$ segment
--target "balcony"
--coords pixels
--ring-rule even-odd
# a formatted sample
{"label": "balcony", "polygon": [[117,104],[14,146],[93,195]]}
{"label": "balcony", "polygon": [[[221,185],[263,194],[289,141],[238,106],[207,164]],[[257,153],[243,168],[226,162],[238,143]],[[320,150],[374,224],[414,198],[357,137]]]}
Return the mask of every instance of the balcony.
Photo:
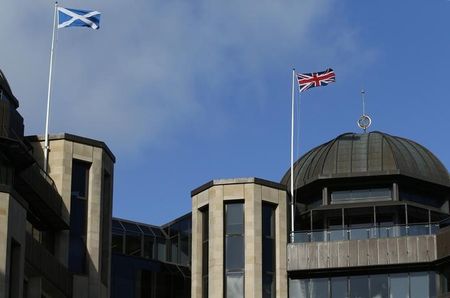
{"label": "balcony", "polygon": [[43,277],[50,282],[57,288],[67,297],[72,297],[72,275],[65,266],[64,266],[52,255],[37,241],[27,232],[26,237],[25,257],[27,264],[31,266],[35,275]]}
{"label": "balcony", "polygon": [[359,240],[379,238],[389,238],[407,236],[434,235],[440,230],[440,222],[435,222],[435,223],[403,225],[397,225],[386,227],[377,227],[371,226],[355,228],[305,231],[294,232],[294,243],[323,242],[350,240]]}
{"label": "balcony", "polygon": [[450,219],[443,222],[419,225],[398,225],[390,227],[371,227],[356,229],[348,229],[329,231],[316,231],[295,233],[294,243],[289,243],[287,249],[288,259],[288,271],[319,270],[353,268],[369,266],[392,265],[433,262],[449,255],[450,241]]}
{"label": "balcony", "polygon": [[55,230],[68,229],[69,225],[64,219],[63,213],[65,209],[62,198],[59,194],[53,181],[35,162],[34,164],[22,171],[16,174],[14,185],[15,188],[29,204],[30,210],[28,219],[32,222],[35,227],[42,230]]}
{"label": "balcony", "polygon": [[15,139],[20,139],[24,137],[24,132],[23,117],[18,113],[13,105],[7,100],[0,99],[0,137]]}

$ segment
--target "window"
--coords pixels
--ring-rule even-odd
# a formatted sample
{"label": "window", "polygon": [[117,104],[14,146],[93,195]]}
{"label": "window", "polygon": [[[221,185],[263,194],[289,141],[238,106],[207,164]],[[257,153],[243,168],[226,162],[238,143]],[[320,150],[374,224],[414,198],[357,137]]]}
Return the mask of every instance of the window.
{"label": "window", "polygon": [[341,191],[333,191],[331,194],[331,204],[353,203],[357,202],[374,201],[385,201],[392,200],[392,196],[391,189],[387,188],[372,188],[368,189],[345,190]]}
{"label": "window", "polygon": [[87,218],[88,184],[90,164],[79,160],[73,160],[72,165],[71,197],[70,218],[70,239],[69,262],[69,270],[73,273],[77,273],[82,274],[86,272],[86,252]]}
{"label": "window", "polygon": [[395,298],[407,298],[409,295],[409,283],[408,274],[406,273],[401,273],[397,274],[391,274],[390,277],[390,297]]}
{"label": "window", "polygon": [[263,203],[262,208],[262,282],[263,298],[271,298],[275,297],[276,292],[275,287],[275,270],[276,266],[275,251],[275,206],[267,203]]}
{"label": "window", "polygon": [[202,230],[202,298],[208,298],[208,288],[209,266],[209,212],[208,208],[201,210]]}
{"label": "window", "polygon": [[[299,279],[289,279],[289,293],[290,297],[312,298],[414,298],[429,298],[436,297],[437,290],[439,283],[435,272],[429,272],[424,271],[420,272],[409,272],[390,274],[363,275],[343,276],[327,278]],[[440,293],[446,293],[446,289],[441,287]]]}
{"label": "window", "polygon": [[335,278],[331,278],[331,297],[334,298],[343,298],[348,297],[347,281],[347,277],[333,277]]}
{"label": "window", "polygon": [[244,297],[244,272],[245,262],[244,258],[245,254],[244,249],[244,204],[239,202],[225,203],[225,282],[225,297],[235,298]]}
{"label": "window", "polygon": [[351,277],[350,278],[350,297],[353,298],[369,298],[369,284],[368,282],[369,280],[367,276],[353,276]]}
{"label": "window", "polygon": [[370,290],[371,294],[370,297],[373,298],[388,298],[388,292],[389,288],[388,275],[386,274],[377,274],[379,275],[374,275],[370,276]]}

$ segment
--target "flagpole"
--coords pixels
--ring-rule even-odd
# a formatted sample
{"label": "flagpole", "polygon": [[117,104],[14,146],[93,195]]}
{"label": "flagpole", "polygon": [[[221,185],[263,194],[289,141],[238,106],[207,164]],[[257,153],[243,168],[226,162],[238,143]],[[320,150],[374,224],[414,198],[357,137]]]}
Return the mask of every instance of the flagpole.
{"label": "flagpole", "polygon": [[291,157],[290,164],[290,181],[291,203],[291,243],[295,242],[294,241],[294,198],[295,200],[294,191],[294,184],[293,180],[294,172],[293,174],[294,152],[294,110],[295,88],[295,68],[293,68],[292,71],[292,80],[291,103],[291,154],[290,159]]}
{"label": "flagpole", "polygon": [[46,114],[45,133],[44,156],[44,171],[47,172],[48,168],[49,141],[49,131],[48,133],[49,125],[50,100],[51,99],[52,83],[53,58],[54,56],[55,35],[56,31],[57,13],[58,2],[55,2],[53,24],[52,39],[50,57],[49,75],[48,82],[47,103]]}

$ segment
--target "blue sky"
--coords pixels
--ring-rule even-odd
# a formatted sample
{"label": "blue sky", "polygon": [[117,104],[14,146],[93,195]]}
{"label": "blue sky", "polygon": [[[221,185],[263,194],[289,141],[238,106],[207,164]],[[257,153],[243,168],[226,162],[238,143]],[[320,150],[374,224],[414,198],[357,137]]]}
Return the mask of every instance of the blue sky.
{"label": "blue sky", "polygon": [[[279,182],[289,165],[291,67],[305,73],[333,67],[338,81],[324,88],[316,88],[303,93],[300,101],[299,128],[296,149],[302,153],[344,132],[357,131],[356,121],[361,113],[360,88],[366,89],[367,111],[374,121],[371,129],[409,138],[427,146],[449,168],[450,162],[448,70],[450,66],[450,2],[445,0],[363,1],[312,0],[258,1],[113,0],[74,0],[60,2],[61,6],[102,11],[101,28],[97,31],[81,28],[67,28],[59,31],[56,51],[54,91],[50,128],[52,132],[68,132],[105,141],[117,157],[115,172],[114,216],[160,225],[190,211],[190,191],[212,179],[254,176]],[[42,134],[44,130],[46,92],[53,6],[51,1],[3,0],[0,6],[0,64],[21,104],[20,111],[26,120],[26,134]]]}

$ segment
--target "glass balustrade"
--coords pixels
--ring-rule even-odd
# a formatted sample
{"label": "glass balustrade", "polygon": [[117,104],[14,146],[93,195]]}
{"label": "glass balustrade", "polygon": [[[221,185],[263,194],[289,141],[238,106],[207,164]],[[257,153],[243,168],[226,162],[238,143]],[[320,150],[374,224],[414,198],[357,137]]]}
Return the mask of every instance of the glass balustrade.
{"label": "glass balustrade", "polygon": [[376,227],[372,226],[352,228],[323,230],[303,231],[294,232],[294,243],[320,242],[350,240],[360,240],[376,238],[387,238],[407,236],[433,235],[438,232],[440,227],[439,223],[433,223],[429,224],[398,225],[386,227],[380,226]]}

